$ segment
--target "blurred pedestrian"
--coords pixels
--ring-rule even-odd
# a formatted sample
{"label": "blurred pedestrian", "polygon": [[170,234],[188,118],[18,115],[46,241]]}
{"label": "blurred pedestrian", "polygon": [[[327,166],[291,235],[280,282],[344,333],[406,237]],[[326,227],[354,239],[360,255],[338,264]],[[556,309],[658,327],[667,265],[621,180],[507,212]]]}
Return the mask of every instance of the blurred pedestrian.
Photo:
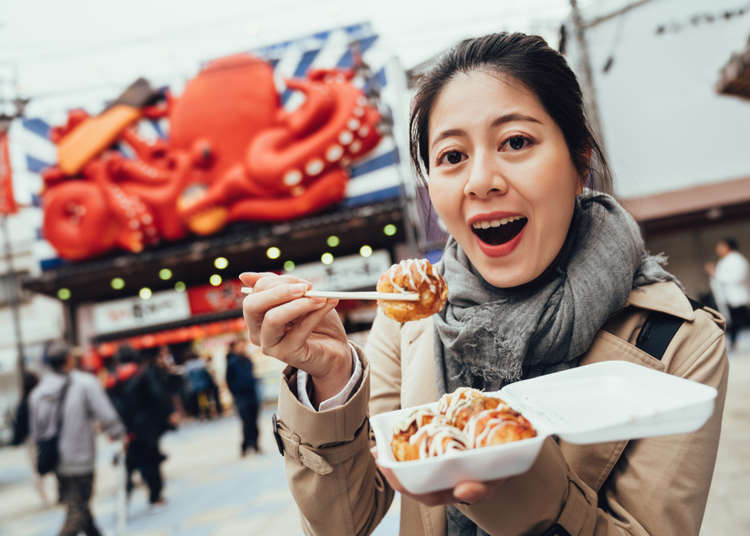
{"label": "blurred pedestrian", "polygon": [[121,437],[124,432],[124,428],[114,408],[94,376],[74,369],[75,358],[70,345],[61,341],[51,344],[46,353],[46,358],[51,370],[31,392],[29,404],[31,438],[37,442],[57,436],[59,460],[55,471],[60,482],[61,497],[67,508],[66,518],[59,535],[75,535],[82,531],[88,536],[101,534],[96,525],[89,506],[93,488],[95,461],[95,434],[94,421],[98,422],[102,430],[112,439]]}
{"label": "blurred pedestrian", "polygon": [[717,302],[721,308],[725,308],[724,314],[728,313],[728,326],[727,331],[732,349],[736,348],[737,335],[743,327],[750,327],[750,267],[747,259],[738,251],[739,247],[736,239],[728,237],[719,241],[716,246],[717,264],[709,263],[704,267],[711,279],[711,286]]}
{"label": "blurred pedestrian", "polygon": [[178,415],[183,416],[185,413],[180,395],[182,393],[184,381],[184,371],[176,362],[168,346],[164,345],[159,348],[156,361],[156,365],[162,372],[166,379],[166,389],[169,396]]}
{"label": "blurred pedestrian", "polygon": [[149,489],[149,503],[153,508],[165,504],[162,494],[164,484],[160,466],[166,457],[159,451],[159,439],[167,430],[176,428],[177,416],[174,412],[172,404],[155,363],[156,357],[156,349],[150,349],[135,353],[135,362],[138,370],[122,386],[121,394],[123,418],[128,433],[126,450],[127,492],[130,497],[133,487],[132,474],[137,470]]}
{"label": "blurred pedestrian", "polygon": [[138,372],[138,364],[137,366],[138,355],[137,351],[129,345],[125,344],[118,348],[114,355],[105,362],[107,371],[104,382],[105,390],[115,408],[122,419],[123,413],[123,406],[122,393],[124,386],[130,378]]}
{"label": "blurred pedestrian", "polygon": [[206,369],[210,379],[209,392],[210,399],[216,416],[221,416],[223,412],[222,404],[220,398],[220,392],[218,384],[216,380],[216,373],[213,364],[213,356],[209,354],[205,356]]}
{"label": "blurred pedestrian", "polygon": [[189,405],[191,412],[197,417],[201,419],[207,418],[211,415],[209,398],[211,394],[211,385],[213,381],[206,367],[205,361],[193,350],[189,350],[186,355],[185,367],[189,388]]}
{"label": "blurred pedestrian", "polygon": [[241,446],[241,457],[245,455],[250,448],[259,453],[257,420],[259,408],[259,395],[253,364],[245,352],[246,343],[242,340],[236,340],[231,342],[226,358],[226,383],[233,396],[235,406],[242,422],[243,438]]}

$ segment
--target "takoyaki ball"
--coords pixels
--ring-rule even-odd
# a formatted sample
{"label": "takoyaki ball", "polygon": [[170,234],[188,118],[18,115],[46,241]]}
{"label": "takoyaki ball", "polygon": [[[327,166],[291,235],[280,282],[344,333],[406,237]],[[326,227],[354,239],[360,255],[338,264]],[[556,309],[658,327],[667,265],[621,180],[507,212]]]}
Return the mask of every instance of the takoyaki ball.
{"label": "takoyaki ball", "polygon": [[378,292],[395,293],[419,293],[419,301],[378,300],[379,305],[387,316],[401,323],[428,317],[438,312],[445,306],[448,291],[446,283],[426,259],[408,259],[392,266],[380,277],[376,288]]}

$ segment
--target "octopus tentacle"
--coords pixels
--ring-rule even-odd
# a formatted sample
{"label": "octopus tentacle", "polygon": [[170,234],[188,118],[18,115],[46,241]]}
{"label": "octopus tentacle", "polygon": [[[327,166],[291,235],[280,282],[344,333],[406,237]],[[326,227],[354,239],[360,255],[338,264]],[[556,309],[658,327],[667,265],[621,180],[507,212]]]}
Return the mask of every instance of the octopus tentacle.
{"label": "octopus tentacle", "polygon": [[282,221],[302,216],[309,213],[318,211],[338,201],[344,196],[348,179],[348,174],[345,170],[337,169],[328,172],[296,197],[286,197],[271,199],[263,198],[246,199],[239,201],[230,207],[228,221],[246,220],[265,221]]}
{"label": "octopus tentacle", "polygon": [[114,246],[119,225],[111,216],[108,201],[99,187],[91,182],[79,180],[71,180],[56,185],[46,190],[43,196],[44,212],[42,229],[45,239],[52,243],[60,254],[67,259],[78,260],[105,252]]}
{"label": "octopus tentacle", "polygon": [[[316,87],[325,87],[334,97],[336,107],[326,122],[309,135],[302,138],[295,137],[293,131],[284,126],[269,129],[255,137],[247,151],[245,160],[249,176],[258,181],[274,192],[291,191],[297,187],[313,181],[320,175],[331,169],[344,166],[346,161],[365,153],[375,146],[380,138],[375,126],[379,120],[379,113],[367,105],[366,99],[360,90],[347,83],[343,76],[332,81],[311,83],[298,82],[296,87],[304,88],[309,94]],[[309,117],[312,113],[306,110],[302,116]],[[286,123],[294,122],[293,113]]]}

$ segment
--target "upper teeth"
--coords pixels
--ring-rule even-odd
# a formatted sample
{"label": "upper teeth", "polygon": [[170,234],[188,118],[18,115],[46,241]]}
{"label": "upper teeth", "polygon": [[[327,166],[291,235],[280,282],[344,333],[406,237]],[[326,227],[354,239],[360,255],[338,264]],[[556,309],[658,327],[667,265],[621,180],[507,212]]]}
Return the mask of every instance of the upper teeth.
{"label": "upper teeth", "polygon": [[522,219],[522,216],[513,216],[500,219],[481,221],[474,222],[471,226],[475,229],[487,229],[493,227],[498,227],[517,220]]}

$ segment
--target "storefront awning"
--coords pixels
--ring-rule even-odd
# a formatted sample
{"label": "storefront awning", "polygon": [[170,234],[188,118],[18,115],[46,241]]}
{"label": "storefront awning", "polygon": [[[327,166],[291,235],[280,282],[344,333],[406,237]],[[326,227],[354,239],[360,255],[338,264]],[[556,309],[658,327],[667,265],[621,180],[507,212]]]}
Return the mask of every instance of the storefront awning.
{"label": "storefront awning", "polygon": [[635,198],[619,199],[621,203],[648,232],[663,231],[695,226],[718,221],[726,221],[742,217],[746,218],[750,211],[750,177],[703,184],[679,190]]}

